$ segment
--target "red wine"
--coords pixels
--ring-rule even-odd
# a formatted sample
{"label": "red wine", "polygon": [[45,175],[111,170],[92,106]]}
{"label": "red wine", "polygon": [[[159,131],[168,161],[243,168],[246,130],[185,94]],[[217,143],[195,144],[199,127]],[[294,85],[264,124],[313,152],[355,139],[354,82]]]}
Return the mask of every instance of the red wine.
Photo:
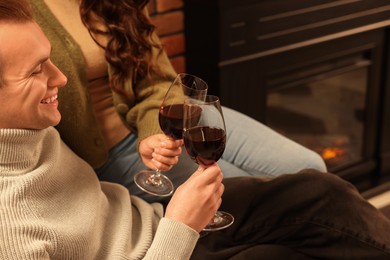
{"label": "red wine", "polygon": [[[165,106],[160,108],[159,115],[159,123],[160,127],[164,133],[174,139],[183,139],[183,117],[184,108],[183,104],[176,104],[172,105]],[[198,106],[192,106],[191,115],[186,119],[191,121],[191,125],[196,124],[199,120],[201,113],[202,109]]]}
{"label": "red wine", "polygon": [[166,106],[160,108],[159,115],[159,123],[160,127],[164,133],[174,139],[182,139],[183,137],[183,105],[181,104],[176,104],[172,105]]}
{"label": "red wine", "polygon": [[191,159],[197,163],[203,166],[208,166],[219,160],[223,153],[225,148],[226,139],[226,135],[224,130],[219,128],[203,127],[200,126],[188,129],[184,132],[184,141],[187,152]]}

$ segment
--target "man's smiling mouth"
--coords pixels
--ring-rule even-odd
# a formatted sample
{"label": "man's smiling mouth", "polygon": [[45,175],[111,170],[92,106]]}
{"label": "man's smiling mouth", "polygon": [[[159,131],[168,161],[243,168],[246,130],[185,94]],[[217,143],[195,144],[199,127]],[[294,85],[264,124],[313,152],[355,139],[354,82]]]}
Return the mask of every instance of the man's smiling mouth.
{"label": "man's smiling mouth", "polygon": [[41,102],[41,103],[46,104],[48,104],[53,102],[58,99],[57,98],[58,95],[56,94],[54,95],[53,96],[46,99],[43,99]]}

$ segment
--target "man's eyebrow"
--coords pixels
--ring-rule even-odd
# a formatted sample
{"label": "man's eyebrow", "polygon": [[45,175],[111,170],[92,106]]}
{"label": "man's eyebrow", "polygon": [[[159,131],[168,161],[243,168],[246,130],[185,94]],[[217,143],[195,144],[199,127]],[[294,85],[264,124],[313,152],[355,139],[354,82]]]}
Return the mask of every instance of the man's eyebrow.
{"label": "man's eyebrow", "polygon": [[46,61],[50,59],[52,49],[50,46],[50,50],[49,55],[45,56],[44,56],[38,60],[32,65],[31,70],[33,70],[38,66]]}
{"label": "man's eyebrow", "polygon": [[43,63],[49,59],[50,58],[46,57],[44,58],[43,58],[39,60],[35,63],[34,62],[33,68],[37,67],[38,66]]}

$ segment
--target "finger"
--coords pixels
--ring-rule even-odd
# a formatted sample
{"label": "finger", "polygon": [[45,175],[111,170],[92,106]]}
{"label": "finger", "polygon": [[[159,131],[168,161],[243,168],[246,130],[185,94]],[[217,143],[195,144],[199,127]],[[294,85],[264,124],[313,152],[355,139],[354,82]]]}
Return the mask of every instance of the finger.
{"label": "finger", "polygon": [[180,140],[176,140],[178,144],[180,147],[184,145],[184,140],[182,139],[178,139]]}
{"label": "finger", "polygon": [[167,156],[159,154],[155,152],[152,154],[153,159],[163,164],[170,165],[174,165],[178,163],[179,159],[179,157],[177,156]]}
{"label": "finger", "polygon": [[210,193],[211,193],[213,197],[214,195],[216,199],[220,198],[223,195],[225,188],[223,184],[224,183],[215,183],[215,185],[209,185],[210,189]]}
{"label": "finger", "polygon": [[216,192],[219,197],[221,197],[223,194],[225,189],[224,184],[221,183],[221,184],[217,190]]}
{"label": "finger", "polygon": [[222,184],[217,191],[215,193],[215,198],[214,202],[215,210],[216,211],[221,207],[222,201],[222,197],[221,197],[224,191],[224,187]]}
{"label": "finger", "polygon": [[166,140],[164,140],[159,143],[159,147],[162,148],[172,149],[176,149],[182,146],[183,142],[184,141],[178,140],[164,139]]}
{"label": "finger", "polygon": [[194,173],[196,175],[203,174],[206,169],[202,166],[199,165],[197,169]]}
{"label": "finger", "polygon": [[150,160],[152,161],[154,166],[156,167],[154,168],[162,171],[167,171],[169,170],[174,166],[170,164],[165,164],[158,161],[154,159]]}
{"label": "finger", "polygon": [[197,181],[196,182],[200,185],[206,187],[208,187],[209,191],[208,192],[214,193],[217,188],[216,188],[221,182],[222,178],[222,174],[220,171],[219,167],[215,167],[215,165],[213,165],[207,168],[202,168],[201,166],[191,175],[190,179],[195,179],[196,177]]}
{"label": "finger", "polygon": [[170,157],[179,156],[181,154],[182,150],[182,148],[181,147],[171,148],[173,149],[163,148],[159,148],[159,147],[154,149],[154,152],[159,154],[163,156]]}
{"label": "finger", "polygon": [[217,183],[221,183],[223,179],[223,177],[222,172],[221,172],[219,167],[215,164],[209,167],[204,171],[204,175],[206,175],[208,176],[208,180],[207,183],[210,184]]}
{"label": "finger", "polygon": [[216,211],[221,207],[222,203],[222,198],[220,197],[217,202],[216,205],[216,210],[214,211]]}

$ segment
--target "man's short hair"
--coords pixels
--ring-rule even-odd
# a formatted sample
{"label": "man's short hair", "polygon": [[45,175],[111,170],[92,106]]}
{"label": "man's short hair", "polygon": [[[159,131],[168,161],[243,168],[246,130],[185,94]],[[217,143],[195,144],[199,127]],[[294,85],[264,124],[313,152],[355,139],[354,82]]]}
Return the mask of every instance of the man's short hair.
{"label": "man's short hair", "polygon": [[[24,0],[0,0],[0,31],[1,27],[4,23],[22,23],[26,22],[33,21],[32,10],[31,12],[31,7],[28,1]],[[0,88],[3,81],[2,78],[2,60],[0,54]],[[1,44],[1,38],[0,40],[0,46]]]}
{"label": "man's short hair", "polygon": [[0,0],[0,23],[5,22],[24,22],[31,21],[33,20],[31,8],[29,2],[25,0]]}

